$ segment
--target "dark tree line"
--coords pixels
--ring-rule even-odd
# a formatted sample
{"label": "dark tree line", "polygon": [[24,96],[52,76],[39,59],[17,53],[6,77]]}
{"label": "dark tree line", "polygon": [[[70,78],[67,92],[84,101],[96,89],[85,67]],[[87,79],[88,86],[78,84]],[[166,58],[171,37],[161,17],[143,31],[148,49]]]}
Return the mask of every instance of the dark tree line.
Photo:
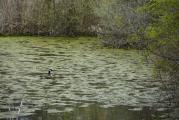
{"label": "dark tree line", "polygon": [[99,21],[97,16],[94,13],[94,9],[93,9],[97,4],[97,0],[0,0],[0,34],[15,35],[54,35],[68,35],[72,36],[81,35],[91,35],[96,34],[89,28],[93,25],[97,25]]}

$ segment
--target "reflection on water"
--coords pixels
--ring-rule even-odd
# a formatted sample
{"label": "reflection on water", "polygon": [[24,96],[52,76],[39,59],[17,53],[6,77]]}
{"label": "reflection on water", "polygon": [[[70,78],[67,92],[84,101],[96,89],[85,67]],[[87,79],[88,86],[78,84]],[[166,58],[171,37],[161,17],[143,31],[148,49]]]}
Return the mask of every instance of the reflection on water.
{"label": "reflection on water", "polygon": [[[165,94],[159,89],[161,84],[151,78],[152,72],[152,65],[143,61],[141,56],[135,50],[118,50],[101,48],[95,38],[46,38],[24,37],[7,37],[5,38],[0,38],[0,86],[0,119],[6,119],[39,120],[120,120],[140,120],[163,119],[166,113],[165,104],[159,103],[158,102]],[[50,68],[54,69],[54,76],[49,79],[48,76],[48,69]]]}
{"label": "reflection on water", "polygon": [[141,110],[131,110],[133,109],[132,107],[122,106],[112,107],[108,107],[100,106],[96,104],[90,104],[92,105],[85,106],[81,106],[79,105],[75,106],[73,110],[69,109],[69,111],[67,108],[66,112],[56,112],[56,110],[49,110],[48,107],[41,109],[43,110],[37,111],[36,110],[35,115],[31,116],[29,116],[29,119],[38,120],[50,120],[48,119],[55,120],[146,120],[159,119],[159,116],[162,114],[158,112],[153,112],[149,107],[145,107]]}

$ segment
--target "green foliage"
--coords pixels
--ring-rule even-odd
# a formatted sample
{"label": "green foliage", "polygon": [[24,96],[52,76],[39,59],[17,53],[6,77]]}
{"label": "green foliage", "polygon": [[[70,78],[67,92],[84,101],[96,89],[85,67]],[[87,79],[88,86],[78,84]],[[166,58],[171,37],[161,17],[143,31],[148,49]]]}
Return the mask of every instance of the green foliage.
{"label": "green foliage", "polygon": [[132,35],[131,33],[128,37],[129,42],[135,42],[139,40],[140,39],[138,35],[134,33]]}
{"label": "green foliage", "polygon": [[178,32],[179,28],[179,20],[178,16],[179,10],[179,1],[177,0],[151,0],[150,3],[146,4],[142,9],[145,13],[147,11],[152,17],[150,18],[152,18],[149,25],[147,26],[146,31],[146,42],[148,42],[148,48],[152,53],[156,55],[156,66],[163,71],[170,74],[172,76],[177,76],[175,72],[179,70],[179,55],[178,57],[179,49],[179,36]]}
{"label": "green foliage", "polygon": [[114,23],[115,23],[117,27],[124,27],[125,24],[124,19],[122,16],[115,15],[114,18]]}
{"label": "green foliage", "polygon": [[146,36],[151,39],[153,39],[159,37],[159,35],[160,31],[161,33],[160,28],[152,26],[148,26],[146,29]]}

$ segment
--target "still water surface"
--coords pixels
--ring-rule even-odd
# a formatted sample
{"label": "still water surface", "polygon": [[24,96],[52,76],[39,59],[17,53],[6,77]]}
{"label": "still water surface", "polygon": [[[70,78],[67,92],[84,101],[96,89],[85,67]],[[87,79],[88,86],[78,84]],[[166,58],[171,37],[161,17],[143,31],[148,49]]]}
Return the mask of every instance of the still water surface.
{"label": "still water surface", "polygon": [[[23,37],[1,37],[0,40],[0,119],[5,120],[9,119],[30,120],[155,120],[155,119],[159,120],[164,118],[167,111],[163,108],[165,105],[158,102],[162,97],[162,92],[160,89],[161,84],[158,82],[152,79],[152,65],[142,60],[142,56],[135,50],[122,50],[101,48],[96,38],[67,38]],[[49,78],[47,73],[49,68],[53,69],[53,77]]]}

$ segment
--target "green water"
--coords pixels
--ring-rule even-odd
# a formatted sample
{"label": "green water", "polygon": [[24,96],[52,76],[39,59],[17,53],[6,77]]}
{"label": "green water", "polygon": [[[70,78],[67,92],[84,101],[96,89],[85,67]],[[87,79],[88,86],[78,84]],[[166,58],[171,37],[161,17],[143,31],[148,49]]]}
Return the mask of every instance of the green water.
{"label": "green water", "polygon": [[[97,38],[67,38],[59,37],[55,38],[41,37],[1,37],[0,40],[0,118],[4,120],[9,119],[32,120],[147,120],[164,119],[166,111],[163,107],[164,105],[158,102],[164,95],[160,89],[161,84],[158,82],[152,79],[152,65],[142,60],[142,56],[135,50],[129,50],[109,49],[101,47]],[[53,75],[50,79],[47,73],[49,68],[53,69]]]}

